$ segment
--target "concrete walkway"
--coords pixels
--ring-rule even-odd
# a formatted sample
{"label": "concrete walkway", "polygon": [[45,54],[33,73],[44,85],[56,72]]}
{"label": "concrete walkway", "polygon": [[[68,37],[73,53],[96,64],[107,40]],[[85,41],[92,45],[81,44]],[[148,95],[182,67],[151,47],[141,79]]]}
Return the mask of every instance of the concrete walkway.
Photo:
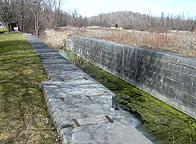
{"label": "concrete walkway", "polygon": [[43,81],[42,84],[44,95],[48,108],[50,114],[54,125],[57,129],[63,143],[64,144],[98,144],[96,143],[105,144],[152,144],[149,140],[141,134],[119,115],[120,114],[113,109],[116,107],[116,96],[109,90],[93,79],[81,70],[48,46],[32,35],[24,34],[27,38],[31,44],[34,50],[39,57],[42,63],[49,78],[49,81]]}

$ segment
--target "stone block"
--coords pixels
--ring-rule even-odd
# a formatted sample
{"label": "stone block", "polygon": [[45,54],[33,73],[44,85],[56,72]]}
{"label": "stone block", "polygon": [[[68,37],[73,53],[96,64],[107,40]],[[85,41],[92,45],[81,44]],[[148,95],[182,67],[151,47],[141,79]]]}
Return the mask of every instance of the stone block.
{"label": "stone block", "polygon": [[[42,83],[44,92],[45,91],[49,91],[51,88],[53,91],[54,87],[52,86],[58,87],[59,91],[58,90],[58,95],[61,95],[61,98],[64,92],[66,96],[68,94],[73,95],[86,96],[93,100],[101,101],[109,104],[111,107],[116,108],[116,98],[115,94],[114,94],[106,88],[97,82],[94,81],[90,79],[87,80],[83,79],[70,79],[72,80],[67,80],[63,82],[48,82],[46,81]],[[48,85],[49,84],[51,85]]]}
{"label": "stone block", "polygon": [[[90,144],[95,144],[99,143],[108,144],[112,143],[113,144],[117,144],[121,143],[126,144],[137,144],[141,143],[146,144],[150,144],[151,142],[143,137],[142,137],[140,133],[139,133],[132,127],[125,122],[119,121],[120,122],[116,122],[112,123],[106,122],[99,124],[89,125],[85,125],[78,127],[73,128],[71,129],[62,129],[60,132],[64,143],[83,144],[92,143]],[[70,130],[72,131],[71,137],[70,134]],[[113,136],[116,135],[115,137]]]}
{"label": "stone block", "polygon": [[195,58],[185,57],[179,57],[178,60],[178,64],[188,67],[196,69],[196,59]]}
{"label": "stone block", "polygon": [[74,79],[79,78],[89,77],[89,76],[80,70],[76,70],[72,71],[74,70],[70,71],[72,70],[68,71],[62,71],[54,70],[56,71],[50,70],[49,71],[48,69],[47,74],[50,80],[54,80],[61,79],[61,81],[62,81],[72,78]]}
{"label": "stone block", "polygon": [[191,103],[196,104],[196,94],[195,96],[193,95],[189,95],[188,93],[187,98],[186,100],[190,102]]}
{"label": "stone block", "polygon": [[162,52],[163,55],[159,58],[162,60],[167,61],[171,63],[176,63],[177,60],[179,55],[174,53],[166,52]]}
{"label": "stone block", "polygon": [[180,65],[176,65],[176,71],[180,72],[186,75],[187,73],[188,75],[189,70],[184,66]]}
{"label": "stone block", "polygon": [[192,86],[193,84],[192,77],[191,77],[187,75],[181,74],[179,77],[179,81],[187,85],[188,85]]}
{"label": "stone block", "polygon": [[178,72],[178,71],[175,64],[173,63],[168,63],[168,68],[170,71],[174,71]]}
{"label": "stone block", "polygon": [[162,83],[162,85],[161,89],[164,91],[169,91],[170,89],[169,85],[165,84]]}
{"label": "stone block", "polygon": [[179,72],[173,71],[171,73],[171,78],[179,81],[179,79],[181,75]]}
{"label": "stone block", "polygon": [[195,95],[196,97],[196,89],[193,87],[189,85],[186,85],[185,83],[184,87],[184,91],[188,92],[188,94]]}
{"label": "stone block", "polygon": [[170,86],[173,86],[172,82],[173,80],[169,78],[165,77],[163,77],[163,83],[164,83]]}
{"label": "stone block", "polygon": [[172,82],[171,80],[170,86],[180,90],[183,91],[184,91],[184,86],[185,84],[179,81],[172,79]]}
{"label": "stone block", "polygon": [[[159,72],[156,72],[165,77],[169,77],[169,78],[173,79],[172,74],[173,72],[166,68],[161,68]],[[174,79],[175,79],[175,78],[174,77]]]}
{"label": "stone block", "polygon": [[162,95],[163,95],[168,98],[175,101],[176,95],[172,94],[168,91],[162,91]]}
{"label": "stone block", "polygon": [[176,97],[182,97],[183,96],[183,92],[178,89],[174,88],[175,87],[170,87],[169,92],[174,95],[176,95]]}
{"label": "stone block", "polygon": [[77,67],[68,61],[68,63],[64,64],[45,64],[43,65],[46,71],[58,71],[56,70],[61,71],[81,71],[81,69]]}
{"label": "stone block", "polygon": [[[72,125],[73,123],[73,119],[76,119],[80,125],[91,125],[97,123],[101,123],[106,121],[105,116],[107,115],[114,121],[119,120],[117,119],[122,119],[122,116],[121,116],[113,109],[106,105],[107,106],[103,105],[101,108],[101,105],[93,104],[91,103],[89,108],[88,105],[85,106],[84,103],[77,104],[72,106],[71,107],[67,105],[63,105],[56,107],[53,106],[50,110],[51,116],[52,119],[55,124],[56,129],[57,127],[58,132],[66,125]],[[86,103],[88,104],[90,103]]]}

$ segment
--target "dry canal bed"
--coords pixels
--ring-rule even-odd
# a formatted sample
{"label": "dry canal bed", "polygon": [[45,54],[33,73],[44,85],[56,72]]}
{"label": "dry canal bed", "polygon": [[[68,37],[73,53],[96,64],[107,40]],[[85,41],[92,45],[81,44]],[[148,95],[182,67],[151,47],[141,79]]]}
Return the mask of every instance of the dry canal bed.
{"label": "dry canal bed", "polygon": [[81,70],[75,66],[69,61],[61,56],[34,36],[27,34],[25,34],[32,46],[34,50],[39,57],[43,65],[48,76],[49,80],[42,82],[42,89],[44,93],[44,97],[47,104],[48,110],[52,119],[54,125],[57,129],[57,131],[60,135],[62,142],[66,144],[69,143],[111,143],[115,144],[124,143],[134,144],[143,143],[150,144],[151,142],[147,139],[134,128],[130,125],[115,111],[116,105],[116,96],[108,89],[93,79]]}
{"label": "dry canal bed", "polygon": [[145,131],[146,136],[153,142],[156,143],[161,144],[176,143],[180,144],[189,143],[191,144],[196,143],[196,120],[187,115],[164,103],[150,95],[140,90],[126,82],[125,82],[103,70],[97,67],[90,64],[79,57],[74,55],[69,51],[66,52],[60,51],[61,54],[71,61],[96,80],[112,91],[117,95],[117,101],[118,105],[122,107],[123,109],[128,111],[132,113],[141,120],[142,124],[137,126],[136,128],[141,131]]}

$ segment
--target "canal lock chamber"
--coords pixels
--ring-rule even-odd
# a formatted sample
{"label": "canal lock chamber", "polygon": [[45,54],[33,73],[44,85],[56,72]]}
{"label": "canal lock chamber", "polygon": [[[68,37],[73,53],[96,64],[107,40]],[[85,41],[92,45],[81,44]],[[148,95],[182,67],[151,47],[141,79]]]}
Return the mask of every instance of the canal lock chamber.
{"label": "canal lock chamber", "polygon": [[196,120],[193,118],[185,114],[163,102],[150,95],[126,82],[95,66],[81,58],[75,55],[70,51],[58,50],[61,55],[69,60],[89,75],[109,89],[116,94],[117,98],[117,104],[120,112],[130,123],[134,127],[154,143],[158,144],[179,143],[177,144],[192,143],[196,143]]}

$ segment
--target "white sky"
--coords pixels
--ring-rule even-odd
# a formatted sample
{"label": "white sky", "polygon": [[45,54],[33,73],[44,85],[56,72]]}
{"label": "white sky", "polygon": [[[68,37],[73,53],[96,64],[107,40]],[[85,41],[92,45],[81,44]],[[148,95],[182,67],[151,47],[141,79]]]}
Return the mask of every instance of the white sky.
{"label": "white sky", "polygon": [[164,12],[166,16],[168,14],[181,15],[185,12],[185,16],[190,16],[196,18],[196,0],[63,0],[64,2],[62,9],[66,11],[69,10],[73,11],[71,10],[77,9],[78,13],[83,16],[92,16],[97,15],[103,12],[104,13],[114,11],[128,11],[139,12],[143,14],[149,14],[149,11],[151,11],[151,15],[161,16],[161,12]]}

